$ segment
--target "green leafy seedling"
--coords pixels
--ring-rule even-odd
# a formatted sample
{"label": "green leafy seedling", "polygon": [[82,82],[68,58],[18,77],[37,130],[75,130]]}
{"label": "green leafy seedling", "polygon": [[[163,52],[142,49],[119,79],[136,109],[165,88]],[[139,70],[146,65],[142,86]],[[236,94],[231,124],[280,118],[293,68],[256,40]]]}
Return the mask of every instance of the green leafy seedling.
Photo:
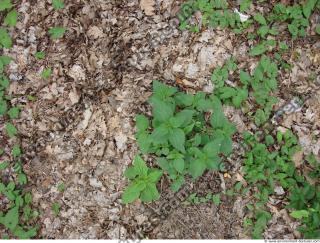
{"label": "green leafy seedling", "polygon": [[45,58],[45,52],[44,52],[40,51],[42,52],[37,52],[35,53],[35,57],[40,60]]}
{"label": "green leafy seedling", "polygon": [[51,39],[58,39],[63,37],[66,31],[66,28],[62,27],[55,27],[51,28],[48,32],[50,35]]}
{"label": "green leafy seedling", "polygon": [[63,9],[64,8],[64,4],[63,0],[52,0],[52,4],[55,10]]}
{"label": "green leafy seedling", "polygon": [[122,195],[122,202],[126,204],[130,203],[134,201],[139,198],[144,202],[150,202],[159,199],[160,195],[156,187],[156,184],[160,179],[162,175],[162,170],[152,169],[148,168],[144,161],[140,156],[136,156],[133,163],[133,166],[129,167],[125,172],[125,176],[130,179],[130,183],[128,187],[127,187]]}
{"label": "green leafy seedling", "polygon": [[12,5],[11,0],[0,0],[0,11],[1,11],[12,8]]}
{"label": "green leafy seedling", "polygon": [[18,14],[16,10],[15,9],[11,11],[6,15],[4,22],[7,25],[11,27],[12,27],[16,26],[17,22]]}
{"label": "green leafy seedling", "polygon": [[51,76],[52,72],[52,69],[50,68],[46,68],[42,71],[41,76],[43,79],[47,79]]}
{"label": "green leafy seedling", "polygon": [[59,215],[61,206],[59,203],[55,202],[52,204],[51,210],[52,209],[53,214],[57,217]]}

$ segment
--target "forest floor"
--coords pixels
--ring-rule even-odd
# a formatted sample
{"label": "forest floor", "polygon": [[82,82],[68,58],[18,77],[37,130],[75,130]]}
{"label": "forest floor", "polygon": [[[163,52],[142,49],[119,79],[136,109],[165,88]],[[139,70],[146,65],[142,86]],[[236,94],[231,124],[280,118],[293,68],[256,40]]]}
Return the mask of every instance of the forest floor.
{"label": "forest floor", "polygon": [[[158,0],[149,11],[136,0],[119,1],[115,0],[65,1],[65,8],[55,12],[46,0],[23,0],[16,6],[20,16],[17,27],[11,31],[14,42],[13,48],[4,53],[14,58],[6,70],[11,81],[9,92],[15,97],[11,102],[25,106],[15,124],[20,134],[20,141],[23,152],[24,170],[29,180],[26,189],[32,191],[33,205],[40,213],[36,223],[40,226],[37,238],[61,239],[65,238],[88,239],[99,238],[110,239],[135,237],[135,232],[151,215],[150,209],[166,201],[171,194],[168,188],[160,188],[161,197],[159,202],[146,205],[138,201],[128,206],[121,204],[121,195],[128,182],[122,174],[131,162],[138,149],[135,139],[135,115],[141,113],[150,113],[150,107],[145,103],[152,92],[152,80],[160,80],[188,91],[212,90],[211,75],[215,67],[223,65],[224,61],[233,55],[239,62],[249,64],[255,59],[247,55],[249,48],[246,42],[228,30],[216,30],[206,28],[197,33],[179,30],[179,26],[169,21],[175,18],[182,1]],[[242,224],[245,212],[246,198],[222,196],[219,206],[212,203],[183,203],[145,236],[150,238],[193,239],[250,238]],[[279,77],[280,87],[278,108],[290,100],[297,94],[306,94],[314,89],[309,78],[311,74],[319,75],[320,57],[320,39],[307,38],[296,41],[287,58],[293,66],[291,71]],[[304,105],[301,110],[285,117],[278,126],[290,128],[297,134],[305,155],[311,152],[320,157],[320,91],[317,92]],[[228,190],[240,177],[242,152],[235,141],[236,155],[229,159],[228,173],[208,172],[193,185],[193,192],[199,196]],[[281,210],[274,215],[263,235],[267,238],[297,238],[296,223],[288,218],[288,212]],[[252,127],[240,110],[225,106],[226,116],[236,124],[240,132]],[[47,34],[48,27],[62,25],[68,28],[65,36],[58,40],[51,40]],[[40,74],[45,67],[52,67],[52,76],[48,79],[41,78]],[[45,51],[46,59],[38,60],[33,56],[36,51]],[[58,203],[61,207],[57,217],[52,211],[52,203]],[[0,141],[2,147],[10,146],[10,141]],[[61,192],[56,188],[62,182],[66,188]],[[34,101],[26,100],[27,96],[37,97]],[[312,23],[320,20],[313,16]],[[0,234],[6,230],[0,226]],[[318,75],[315,81],[320,83]]]}

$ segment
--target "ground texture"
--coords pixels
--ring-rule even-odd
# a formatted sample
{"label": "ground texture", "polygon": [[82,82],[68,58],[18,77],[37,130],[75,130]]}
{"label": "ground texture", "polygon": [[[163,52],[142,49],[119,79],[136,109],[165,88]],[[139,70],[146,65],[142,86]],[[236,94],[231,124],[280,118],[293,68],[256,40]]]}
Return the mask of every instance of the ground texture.
{"label": "ground texture", "polygon": [[[97,238],[131,238],[142,223],[149,220],[150,208],[160,204],[144,205],[138,202],[130,206],[122,206],[120,198],[126,183],[123,172],[131,162],[137,150],[135,139],[134,117],[138,113],[150,114],[150,108],[146,102],[151,93],[151,80],[158,79],[192,92],[197,90],[212,91],[210,78],[213,69],[233,54],[243,65],[256,61],[247,55],[248,45],[231,32],[207,29],[195,34],[187,31],[180,31],[174,19],[182,2],[171,0],[157,0],[153,8],[147,10],[136,0],[119,1],[114,0],[66,1],[66,7],[57,14],[45,0],[22,0],[18,7],[21,19],[13,35],[16,44],[7,54],[14,58],[8,69],[12,82],[9,91],[17,97],[11,102],[25,105],[20,118],[16,123],[21,135],[21,142],[24,153],[25,171],[30,181],[28,187],[34,196],[34,205],[40,212],[38,223],[40,227],[38,238],[78,238],[82,239]],[[219,207],[211,203],[196,205],[182,204],[155,228],[144,236],[151,238],[248,238],[242,224],[246,199],[223,197]],[[314,38],[306,38],[293,49],[287,58],[294,64],[292,71],[280,77],[281,89],[278,95],[280,100],[279,107],[297,94],[307,94],[315,89],[309,78],[311,73],[319,74],[320,54],[320,43]],[[313,152],[320,157],[320,92],[309,99],[300,112],[286,116],[279,126],[292,129],[299,137],[305,153]],[[201,194],[224,191],[236,181],[242,179],[239,173],[242,152],[235,142],[236,153],[228,162],[228,173],[207,172],[199,182],[193,184],[194,192]],[[290,220],[286,211],[272,207],[275,213],[265,233],[266,238],[291,238],[298,237],[295,223]],[[252,124],[248,123],[241,111],[225,106],[229,119],[237,124],[238,131],[250,129]],[[65,25],[68,31],[62,40],[52,41],[47,34],[48,26]],[[53,67],[53,76],[47,81],[41,79],[39,73],[47,66]],[[171,196],[166,181],[162,182],[160,203]],[[53,202],[61,203],[61,212],[57,217],[52,214],[51,206]],[[46,58],[40,61],[35,59],[32,54],[39,50],[47,52]],[[59,182],[64,182],[66,188],[63,194],[56,190]],[[36,101],[30,102],[25,99],[27,94],[37,97]],[[320,20],[312,19],[314,23]]]}

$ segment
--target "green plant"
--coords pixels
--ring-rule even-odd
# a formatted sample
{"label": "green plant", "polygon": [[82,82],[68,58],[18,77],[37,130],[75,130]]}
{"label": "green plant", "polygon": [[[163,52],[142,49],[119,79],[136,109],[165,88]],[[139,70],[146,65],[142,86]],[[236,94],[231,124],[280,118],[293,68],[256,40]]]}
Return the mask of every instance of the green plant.
{"label": "green plant", "polygon": [[[318,229],[320,224],[319,211],[316,210],[320,207],[319,200],[319,187],[310,185],[295,167],[291,157],[300,150],[297,139],[289,130],[285,133],[277,132],[275,139],[270,136],[272,135],[262,136],[264,134],[257,134],[253,135],[249,133],[244,133],[244,139],[249,149],[245,156],[243,169],[244,177],[252,191],[254,197],[256,201],[254,205],[247,205],[248,209],[254,212],[254,220],[252,224],[253,230],[252,230],[254,238],[260,238],[263,231],[266,226],[267,222],[271,217],[270,213],[266,209],[266,205],[269,197],[275,192],[275,186],[280,186],[289,192],[289,204],[286,208],[294,209],[291,214],[292,217],[302,220],[304,226],[299,228],[306,238],[314,236],[319,237]],[[260,141],[259,138],[265,139]]]}
{"label": "green plant", "polygon": [[[32,227],[23,226],[21,223],[25,222],[35,217],[36,213],[32,211],[30,205],[32,201],[32,197],[30,193],[24,193],[19,189],[18,189],[13,181],[11,181],[6,185],[0,182],[0,195],[3,194],[7,197],[10,202],[8,209],[6,213],[0,212],[0,224],[2,224],[15,236],[21,239],[27,239],[32,237],[36,235],[37,231],[37,227],[31,228]],[[19,217],[21,213],[24,214],[22,218]]]}
{"label": "green plant", "polygon": [[0,28],[0,47],[7,48],[11,48],[12,46],[12,40],[9,34],[6,29],[2,28]]}
{"label": "green plant", "polygon": [[9,26],[12,27],[16,26],[17,22],[18,14],[16,10],[14,9],[15,10],[11,10],[6,16],[4,20],[4,23]]}
{"label": "green plant", "polygon": [[[30,193],[23,190],[23,186],[27,183],[27,177],[23,171],[21,158],[22,152],[20,145],[14,144],[9,155],[12,159],[12,161],[1,161],[0,166],[0,172],[6,170],[10,173],[15,171],[15,176],[13,173],[7,178],[11,178],[9,181],[0,179],[0,197],[6,197],[5,204],[2,205],[0,213],[0,223],[6,228],[6,233],[10,232],[10,236],[16,237],[20,239],[28,239],[35,236],[37,233],[37,226],[33,227],[29,224],[38,216],[38,212],[32,209],[32,197]],[[14,125],[12,120],[19,117],[20,110],[19,106],[11,106],[10,103],[11,97],[5,94],[10,84],[9,79],[4,75],[5,67],[11,62],[11,58],[7,56],[0,56],[0,116],[5,122],[4,129],[8,139],[13,138],[18,136],[18,130]],[[7,13],[3,13],[5,26],[14,27],[17,23],[18,12],[12,8],[13,6],[10,0],[0,0],[0,11],[7,11]],[[11,48],[13,42],[6,28],[0,27],[0,48]],[[1,149],[0,154],[1,155],[7,152]],[[10,238],[7,234],[2,238]]]}
{"label": "green plant", "polygon": [[36,58],[41,60],[42,59],[46,58],[45,57],[45,52],[36,52],[35,55]]}
{"label": "green plant", "polygon": [[190,194],[186,201],[189,203],[194,204],[206,203],[211,202],[218,206],[220,205],[220,194],[213,195],[212,193],[208,193],[205,197],[198,197],[196,193]]}
{"label": "green plant", "polygon": [[53,39],[58,39],[63,37],[66,31],[66,28],[62,27],[55,27],[51,28],[48,32],[50,34],[50,38]]}
{"label": "green plant", "polygon": [[50,68],[46,68],[41,72],[41,76],[43,79],[47,79],[51,76],[52,72],[52,69]]}
{"label": "green plant", "polygon": [[134,201],[139,198],[144,202],[148,202],[159,199],[160,196],[155,184],[158,182],[162,175],[162,171],[157,169],[152,169],[148,168],[144,161],[140,156],[136,156],[134,160],[133,166],[129,167],[125,172],[125,176],[131,181],[129,185],[123,193],[122,198],[123,203],[130,203]]}
{"label": "green plant", "polygon": [[252,0],[241,0],[240,7],[240,12],[244,12],[247,11],[252,3]]}
{"label": "green plant", "polygon": [[52,4],[55,10],[63,9],[64,8],[64,4],[63,0],[52,0]]}
{"label": "green plant", "polygon": [[179,14],[178,15],[180,22],[180,30],[189,29],[196,32],[200,30],[201,26],[191,23],[190,19],[196,11],[202,11],[202,19],[201,24],[204,26],[209,26],[215,28],[224,28],[231,27],[235,33],[241,33],[243,29],[248,28],[252,21],[247,21],[244,23],[240,21],[240,17],[238,13],[234,13],[233,11],[228,9],[228,2],[225,0],[190,0],[183,5]]}
{"label": "green plant", "polygon": [[60,192],[64,192],[65,190],[65,184],[62,182],[60,182],[57,187],[57,190]]}
{"label": "green plant", "polygon": [[[205,93],[199,92],[195,95],[178,92],[177,88],[171,87],[154,80],[153,85],[153,94],[149,100],[151,104],[153,117],[150,130],[150,121],[145,116],[139,115],[137,118],[137,139],[141,152],[155,154],[158,165],[167,173],[172,181],[171,188],[176,192],[184,183],[184,177],[188,174],[195,178],[201,176],[206,169],[212,169],[216,170],[224,168],[221,159],[221,155],[228,156],[232,150],[232,136],[236,130],[234,126],[224,116],[220,100],[214,96],[207,97]],[[214,111],[208,122],[205,118],[205,112],[210,112]]]}
{"label": "green plant", "polygon": [[268,21],[273,21],[288,22],[287,26],[289,31],[294,39],[298,37],[304,37],[306,34],[305,29],[309,24],[308,18],[309,18],[312,12],[316,5],[317,0],[307,0],[303,5],[296,4],[292,6],[286,6],[281,3],[275,5],[272,12],[268,17]]}
{"label": "green plant", "polygon": [[59,215],[61,206],[59,203],[55,202],[52,204],[52,208],[51,206],[52,211],[56,217]]}
{"label": "green plant", "polygon": [[229,76],[229,72],[233,72],[237,69],[237,65],[234,59],[235,58],[231,58],[226,61],[225,65],[221,67],[217,67],[213,72],[211,79],[215,87],[215,94],[219,99],[225,103],[231,104],[237,108],[240,108],[242,104],[248,97],[248,88],[249,74],[241,70],[239,76],[241,87],[231,87],[226,85],[226,82]]}
{"label": "green plant", "polygon": [[11,9],[12,7],[12,5],[11,0],[0,0],[0,11],[2,11],[7,9]]}

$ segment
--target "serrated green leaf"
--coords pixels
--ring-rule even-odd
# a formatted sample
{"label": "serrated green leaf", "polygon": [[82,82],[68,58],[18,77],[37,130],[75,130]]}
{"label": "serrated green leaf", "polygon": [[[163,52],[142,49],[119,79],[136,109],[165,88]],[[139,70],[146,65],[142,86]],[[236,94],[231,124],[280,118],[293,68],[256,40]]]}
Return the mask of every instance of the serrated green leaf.
{"label": "serrated green leaf", "polygon": [[204,172],[206,168],[206,164],[205,161],[201,160],[202,159],[198,159],[196,160],[191,160],[190,163],[189,172],[194,179],[195,179],[202,175]]}
{"label": "serrated green leaf", "polygon": [[4,11],[3,10],[12,8],[12,5],[11,0],[0,0],[0,11]]}
{"label": "serrated green leaf", "polygon": [[62,182],[60,182],[57,186],[57,190],[60,192],[64,192],[65,190],[65,184]]}
{"label": "serrated green leaf", "polygon": [[124,173],[125,177],[127,177],[129,179],[134,179],[138,174],[139,176],[139,173],[136,169],[135,167],[129,167],[129,169],[128,167]]}
{"label": "serrated green leaf", "polygon": [[151,137],[153,143],[157,144],[161,143],[165,143],[168,139],[168,135],[170,131],[170,130],[167,126],[163,125],[159,126],[160,127],[155,128],[150,137]]}
{"label": "serrated green leaf", "polygon": [[45,52],[39,51],[41,52],[36,52],[35,55],[36,58],[40,60],[45,58]]}
{"label": "serrated green leaf", "polygon": [[149,182],[156,183],[158,182],[163,174],[164,173],[160,170],[154,169],[149,173],[148,178]]}
{"label": "serrated green leaf", "polygon": [[55,202],[53,203],[51,208],[53,212],[56,217],[59,215],[61,206],[59,203]]}
{"label": "serrated green leaf", "polygon": [[232,146],[233,143],[231,138],[230,137],[226,137],[222,140],[220,152],[227,156],[231,154],[233,149]]}
{"label": "serrated green leaf", "polygon": [[19,208],[20,207],[16,206],[14,207],[8,211],[4,218],[3,224],[9,229],[13,231],[18,224],[19,222]]}
{"label": "serrated green leaf", "polygon": [[66,28],[62,27],[55,27],[51,28],[48,32],[50,34],[50,38],[53,39],[58,39],[63,37],[66,31]]}
{"label": "serrated green leaf", "polygon": [[172,161],[173,165],[174,168],[180,173],[182,173],[184,170],[185,166],[185,162],[184,160],[180,158],[181,159],[176,159]]}
{"label": "serrated green leaf", "polygon": [[9,109],[8,114],[10,118],[11,119],[15,119],[19,117],[20,109],[17,107],[13,107]]}
{"label": "serrated green leaf", "polygon": [[197,101],[196,106],[197,110],[202,111],[207,111],[212,110],[212,101],[211,101],[207,99],[201,99]]}
{"label": "serrated green leaf", "polygon": [[147,133],[139,133],[137,136],[137,141],[140,149],[143,154],[145,154],[149,152],[151,146],[152,140],[151,135],[150,135]]}
{"label": "serrated green leaf", "polygon": [[177,93],[174,97],[174,98],[177,104],[178,105],[186,107],[191,106],[193,104],[194,98],[192,95],[181,92]]}
{"label": "serrated green leaf", "polygon": [[247,11],[252,3],[252,0],[241,0],[240,7],[240,12],[244,12]]}
{"label": "serrated green leaf", "polygon": [[26,231],[21,227],[19,226],[17,226],[13,231],[12,233],[17,237],[20,239],[29,239],[37,235],[37,227],[32,228]]}
{"label": "serrated green leaf", "polygon": [[140,197],[143,202],[150,202],[156,200],[158,200],[160,197],[160,195],[157,189],[155,184],[147,184],[146,188],[141,192],[141,196]]}
{"label": "serrated green leaf", "polygon": [[2,75],[0,78],[0,85],[3,89],[7,89],[9,87],[10,83],[8,78],[7,77]]}
{"label": "serrated green leaf", "polygon": [[257,126],[259,126],[266,122],[267,120],[267,119],[266,115],[264,111],[260,109],[258,109],[255,114],[255,122]]}
{"label": "serrated green leaf", "polygon": [[306,210],[296,210],[298,211],[294,211],[290,213],[290,216],[297,219],[300,219],[309,217],[309,212]]}
{"label": "serrated green leaf", "polygon": [[224,114],[223,111],[219,110],[214,110],[213,114],[211,115],[210,122],[212,127],[216,129],[221,128],[223,128],[224,125],[227,121],[227,119],[226,119]]}
{"label": "serrated green leaf", "polygon": [[19,184],[23,185],[27,184],[27,180],[28,182],[27,177],[24,173],[19,173],[18,176],[18,180]]}
{"label": "serrated green leaf", "polygon": [[5,126],[6,131],[7,135],[11,138],[17,135],[17,131],[18,132],[15,126],[11,123],[6,123]]}
{"label": "serrated green leaf", "polygon": [[21,150],[19,145],[14,145],[12,151],[13,158],[14,156],[15,158],[21,155]]}
{"label": "serrated green leaf", "polygon": [[52,4],[55,10],[63,9],[64,8],[64,4],[63,0],[52,0]]}
{"label": "serrated green leaf", "polygon": [[1,45],[5,48],[11,48],[12,46],[12,40],[6,29],[2,28],[0,28],[0,45]]}
{"label": "serrated green leaf", "polygon": [[256,20],[259,24],[264,25],[268,24],[267,23],[266,20],[262,14],[259,13],[254,16],[254,20]]}
{"label": "serrated green leaf", "polygon": [[312,11],[315,7],[317,0],[307,0],[306,4],[303,5],[303,13],[306,18],[309,18],[312,12]]}
{"label": "serrated green leaf", "polygon": [[1,73],[4,71],[4,67],[10,63],[12,59],[13,58],[11,58],[7,56],[0,56],[0,73]]}
{"label": "serrated green leaf", "polygon": [[16,10],[15,9],[11,11],[7,14],[7,15],[4,21],[5,24],[11,27],[12,27],[16,26],[17,22],[18,14]]}
{"label": "serrated green leaf", "polygon": [[0,98],[0,115],[4,115],[7,111],[7,102],[5,100],[1,100]]}
{"label": "serrated green leaf", "polygon": [[180,151],[180,152],[185,153],[185,135],[182,129],[176,128],[169,133],[169,141],[173,147]]}
{"label": "serrated green leaf", "polygon": [[135,156],[133,163],[135,169],[138,173],[139,175],[143,176],[147,176],[148,170],[148,168],[145,162],[141,157],[137,155],[138,156]]}
{"label": "serrated green leaf", "polygon": [[[1,162],[0,165],[0,170],[4,170],[4,169],[8,168],[9,164],[10,166],[9,162]],[[1,191],[0,190],[0,192],[1,192]]]}
{"label": "serrated green leaf", "polygon": [[232,102],[233,104],[236,108],[240,108],[242,103],[242,102],[246,100],[248,96],[248,90],[246,89],[241,89],[239,90],[238,88],[237,93],[237,95],[232,98]]}
{"label": "serrated green leaf", "polygon": [[136,118],[136,125],[138,132],[144,131],[148,129],[149,125],[149,120],[143,115],[137,115]]}
{"label": "serrated green leaf", "polygon": [[169,97],[176,93],[177,92],[177,88],[169,86],[160,82],[156,80],[154,81],[153,82],[153,90],[154,96],[161,100],[165,100]]}
{"label": "serrated green leaf", "polygon": [[242,70],[240,70],[240,80],[243,84],[247,85],[249,82],[251,78],[251,77],[248,72],[246,72]]}
{"label": "serrated green leaf", "polygon": [[185,182],[185,180],[183,176],[179,176],[176,180],[174,180],[172,184],[171,183],[170,187],[173,192],[177,192],[182,186]]}
{"label": "serrated green leaf", "polygon": [[270,28],[268,26],[264,25],[265,26],[261,26],[257,31],[257,32],[263,39],[269,32]]}
{"label": "serrated green leaf", "polygon": [[218,193],[217,195],[213,195],[212,198],[213,203],[217,206],[219,206],[221,201],[220,200],[220,196]]}
{"label": "serrated green leaf", "polygon": [[184,127],[190,123],[193,117],[193,114],[196,113],[192,110],[185,109],[180,112],[178,112],[175,116],[170,118],[170,124],[175,128]]}
{"label": "serrated green leaf", "polygon": [[266,52],[267,51],[267,47],[263,44],[261,44],[254,46],[250,51],[250,53],[248,53],[252,56],[255,56],[260,55]]}
{"label": "serrated green leaf", "polygon": [[46,68],[41,72],[41,76],[43,79],[47,79],[51,76],[52,72],[51,68]]}
{"label": "serrated green leaf", "polygon": [[217,155],[211,155],[206,159],[205,164],[206,162],[206,167],[209,169],[215,170],[219,170],[220,168],[221,162],[221,158]]}
{"label": "serrated green leaf", "polygon": [[141,191],[143,191],[145,189],[146,185],[145,183],[140,181],[141,182],[135,183],[134,183],[128,186],[122,195],[122,202],[125,204],[131,203],[137,199],[139,198]]}
{"label": "serrated green leaf", "polygon": [[223,99],[227,99],[232,97],[236,95],[236,89],[231,87],[223,87],[219,89],[220,94],[220,98]]}
{"label": "serrated green leaf", "polygon": [[203,151],[208,155],[215,156],[213,155],[218,155],[218,154],[220,151],[222,143],[223,138],[221,137],[219,137],[208,143],[204,146]]}
{"label": "serrated green leaf", "polygon": [[153,113],[154,119],[159,120],[157,121],[163,122],[167,121],[170,117],[172,117],[174,112],[174,108],[170,103],[166,102],[163,101],[156,97],[152,97],[151,100],[151,104],[153,109]]}

